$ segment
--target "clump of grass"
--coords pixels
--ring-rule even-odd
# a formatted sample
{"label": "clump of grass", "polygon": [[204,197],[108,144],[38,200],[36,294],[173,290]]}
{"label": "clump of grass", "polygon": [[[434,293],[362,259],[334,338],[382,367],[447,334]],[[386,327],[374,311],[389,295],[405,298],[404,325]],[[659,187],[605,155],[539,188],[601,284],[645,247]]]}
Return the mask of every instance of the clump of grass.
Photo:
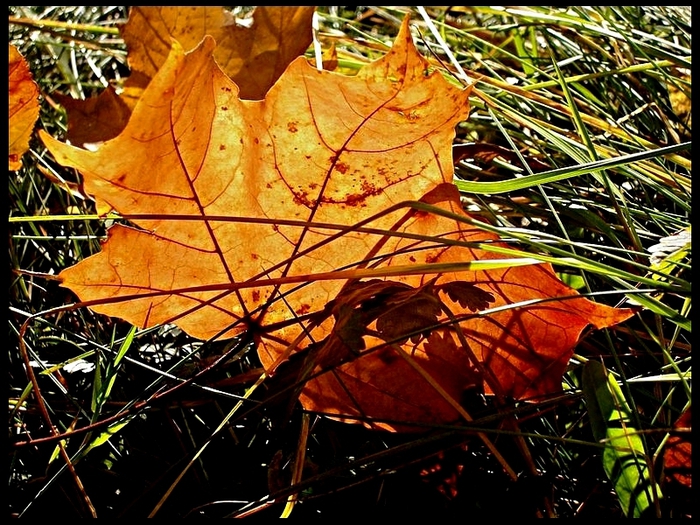
{"label": "clump of grass", "polygon": [[[503,473],[493,455],[473,438],[475,427],[437,428],[421,437],[380,434],[295,411],[291,422],[279,422],[274,409],[252,398],[234,421],[228,418],[260,373],[257,358],[245,340],[201,343],[168,326],[143,331],[84,309],[51,311],[73,300],[50,276],[97,251],[108,223],[96,216],[92,203],[56,180],[79,184],[78,175],[56,165],[35,139],[20,171],[10,174],[10,348],[9,355],[10,513],[22,517],[44,517],[58,513],[78,517],[179,517],[280,516],[289,497],[296,497],[293,517],[391,511],[393,515],[429,511],[463,517],[624,517],[624,512],[601,460],[606,446],[593,436],[589,404],[582,394],[587,361],[603,362],[629,407],[629,427],[638,430],[650,480],[660,485],[664,497],[645,511],[656,517],[690,517],[689,487],[668,480],[663,471],[664,446],[675,421],[690,404],[690,193],[690,12],[678,7],[492,7],[415,8],[319,7],[320,41],[336,45],[340,67],[350,71],[383,54],[406,14],[411,14],[421,51],[454,83],[474,82],[471,117],[459,127],[455,143],[456,181],[475,226],[495,231],[517,247],[554,262],[563,279],[598,302],[644,307],[634,319],[615,329],[590,334],[581,343],[565,377],[565,395],[535,404],[494,408],[488,398],[471,400],[478,430],[492,435],[498,449],[520,475],[516,482]],[[10,40],[26,57],[43,94],[39,127],[60,138],[66,131],[65,114],[50,96],[55,93],[87,98],[128,75],[124,45],[115,26],[129,15],[125,7],[10,7]],[[293,477],[291,467],[300,448],[307,450],[303,473]],[[49,435],[48,420],[61,436],[81,427],[65,444]],[[27,371],[32,370],[41,395],[34,395]],[[518,421],[517,430],[503,427],[506,415]]]}

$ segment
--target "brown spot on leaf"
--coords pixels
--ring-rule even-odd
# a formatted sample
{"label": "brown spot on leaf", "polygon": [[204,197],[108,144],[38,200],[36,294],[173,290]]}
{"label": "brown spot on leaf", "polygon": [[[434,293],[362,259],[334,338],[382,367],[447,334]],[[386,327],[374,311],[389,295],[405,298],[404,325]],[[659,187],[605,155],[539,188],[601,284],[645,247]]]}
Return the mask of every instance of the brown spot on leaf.
{"label": "brown spot on leaf", "polygon": [[362,190],[366,196],[370,196],[377,195],[383,192],[383,189],[365,180],[362,182],[361,187]]}
{"label": "brown spot on leaf", "polygon": [[368,196],[364,194],[353,194],[346,197],[343,202],[349,206],[353,206],[362,205]]}
{"label": "brown spot on leaf", "polygon": [[426,255],[425,259],[426,263],[431,264],[437,262],[439,258],[439,255],[434,253],[430,253]]}
{"label": "brown spot on leaf", "polygon": [[308,313],[311,309],[310,305],[306,304],[301,304],[294,312],[298,315],[304,315]]}
{"label": "brown spot on leaf", "polygon": [[308,208],[312,208],[315,205],[316,201],[308,198],[308,192],[303,190],[297,192],[293,192],[294,198],[294,202],[298,204],[302,205]]}

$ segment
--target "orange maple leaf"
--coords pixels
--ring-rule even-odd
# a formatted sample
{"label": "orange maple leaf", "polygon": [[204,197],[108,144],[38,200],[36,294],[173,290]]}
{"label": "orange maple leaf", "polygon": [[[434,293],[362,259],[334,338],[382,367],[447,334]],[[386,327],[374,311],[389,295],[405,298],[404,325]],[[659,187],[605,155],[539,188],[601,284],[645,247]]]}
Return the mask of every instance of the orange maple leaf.
{"label": "orange maple leaf", "polygon": [[172,322],[197,338],[229,337],[252,329],[263,365],[272,374],[285,359],[298,360],[304,407],[347,419],[360,418],[381,428],[404,429],[396,421],[424,423],[453,421],[462,416],[458,403],[462,390],[482,382],[487,391],[522,398],[559,390],[562,372],[585,326],[608,327],[629,317],[631,312],[592,303],[561,283],[549,265],[478,270],[474,261],[498,262],[498,255],[468,243],[493,243],[495,236],[467,226],[454,184],[451,147],[456,124],[468,117],[468,91],[452,86],[416,52],[406,20],[390,52],[352,77],[313,69],[302,56],[293,62],[261,101],[241,100],[236,85],[214,61],[215,43],[209,36],[188,55],[177,42],[146,90],[123,133],[93,152],[70,147],[42,133],[46,145],[60,163],[77,168],[84,177],[86,191],[100,203],[115,208],[138,227],[113,226],[101,252],[60,273],[61,281],[96,311],[145,327]]}
{"label": "orange maple leaf", "polygon": [[33,132],[35,123],[39,113],[39,104],[38,99],[39,91],[26,61],[14,46],[9,45],[9,154],[9,170],[16,171],[22,167],[21,158],[29,147],[29,140]]}

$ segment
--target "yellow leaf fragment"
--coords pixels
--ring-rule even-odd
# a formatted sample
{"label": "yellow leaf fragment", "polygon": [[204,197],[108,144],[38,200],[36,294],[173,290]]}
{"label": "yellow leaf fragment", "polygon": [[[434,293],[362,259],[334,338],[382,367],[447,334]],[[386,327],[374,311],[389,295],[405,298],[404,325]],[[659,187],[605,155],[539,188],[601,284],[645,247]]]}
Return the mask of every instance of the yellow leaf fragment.
{"label": "yellow leaf fragment", "polygon": [[21,158],[28,149],[30,140],[39,112],[39,104],[38,99],[39,91],[26,61],[14,46],[9,45],[9,170],[16,171],[22,167]]}

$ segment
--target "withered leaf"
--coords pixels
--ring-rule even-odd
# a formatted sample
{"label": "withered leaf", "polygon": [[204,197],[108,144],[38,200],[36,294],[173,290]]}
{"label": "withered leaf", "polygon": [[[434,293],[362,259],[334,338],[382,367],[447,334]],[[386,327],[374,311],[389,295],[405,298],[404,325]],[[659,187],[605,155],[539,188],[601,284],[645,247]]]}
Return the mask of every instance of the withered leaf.
{"label": "withered leaf", "polygon": [[453,302],[457,302],[464,309],[468,309],[473,312],[479,311],[488,308],[490,303],[494,302],[494,298],[493,294],[481,289],[473,284],[462,281],[455,281],[440,285],[439,290],[444,291]]}
{"label": "withered leaf", "polygon": [[131,114],[131,109],[124,100],[117,95],[114,89],[110,86],[103,91],[99,96],[83,100],[79,100],[56,92],[51,96],[65,108],[69,116],[66,138],[71,144],[82,147],[87,143],[91,144],[98,143],[114,138],[123,130]]}
{"label": "withered leaf", "polygon": [[681,415],[674,424],[674,432],[668,440],[665,447],[663,458],[665,474],[667,481],[681,485],[688,488],[692,488],[692,444],[690,432],[692,428],[691,413],[691,407],[688,407]]}
{"label": "withered leaf", "polygon": [[35,123],[39,113],[39,103],[38,99],[39,91],[26,61],[14,46],[9,45],[9,152],[9,170],[16,171],[22,167],[21,158],[29,147],[29,140],[33,132]]}
{"label": "withered leaf", "polygon": [[186,52],[195,48],[206,35],[212,36],[218,44],[212,55],[220,67],[238,86],[240,99],[261,100],[290,63],[305,52],[312,41],[312,19],[315,8],[311,6],[258,6],[254,10],[250,27],[237,22],[229,10],[218,6],[134,6],[130,9],[128,21],[119,30],[128,47],[128,60],[132,70],[142,74],[142,82],[152,78],[166,61],[171,49],[171,38],[176,39]]}
{"label": "withered leaf", "polygon": [[417,343],[423,335],[436,325],[438,317],[442,312],[442,306],[433,287],[433,282],[429,282],[416,290],[412,289],[398,292],[386,298],[382,314],[377,317],[376,324],[377,332],[383,339],[401,344],[410,338],[412,343]]}

